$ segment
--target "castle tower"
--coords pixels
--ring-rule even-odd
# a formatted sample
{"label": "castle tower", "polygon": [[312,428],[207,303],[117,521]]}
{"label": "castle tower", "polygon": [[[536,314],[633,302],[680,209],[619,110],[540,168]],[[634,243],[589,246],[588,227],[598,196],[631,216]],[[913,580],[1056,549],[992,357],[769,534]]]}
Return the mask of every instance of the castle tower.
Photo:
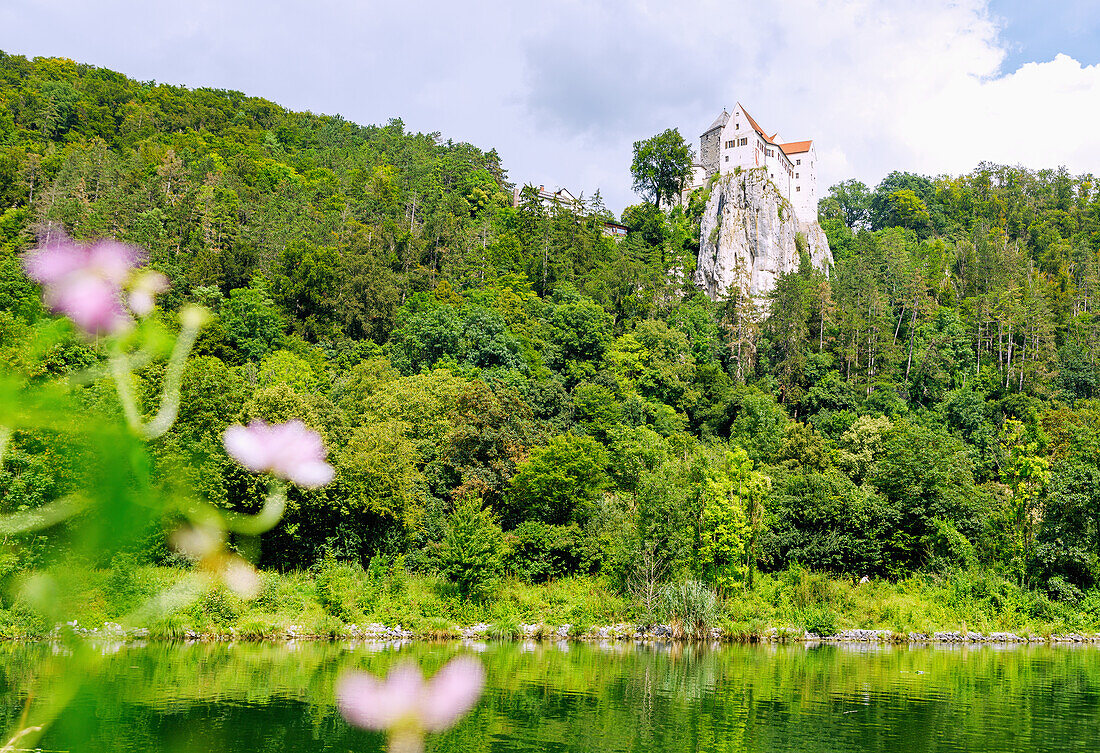
{"label": "castle tower", "polygon": [[798,217],[804,222],[817,222],[816,167],[816,151],[812,140],[782,144],[782,149],[793,164],[794,176],[790,200]]}
{"label": "castle tower", "polygon": [[720,156],[723,131],[729,120],[730,115],[724,108],[723,111],[700,137],[700,150],[698,160],[705,172],[705,177],[708,178],[720,169]]}

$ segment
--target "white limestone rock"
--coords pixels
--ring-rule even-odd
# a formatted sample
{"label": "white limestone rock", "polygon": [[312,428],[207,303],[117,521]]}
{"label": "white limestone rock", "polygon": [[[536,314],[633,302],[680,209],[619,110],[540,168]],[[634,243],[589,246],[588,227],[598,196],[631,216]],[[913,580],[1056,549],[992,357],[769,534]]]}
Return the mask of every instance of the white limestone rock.
{"label": "white limestone rock", "polygon": [[802,232],[806,239],[811,259],[815,266],[823,269],[833,262],[824,232],[816,222],[799,222],[791,206],[768,177],[766,169],[758,168],[721,176],[713,186],[701,223],[700,247],[695,282],[712,299],[726,298],[736,284],[755,297],[765,295],[773,288],[780,274],[797,271],[800,263],[795,234]]}
{"label": "white limestone rock", "polygon": [[817,221],[806,222],[798,220],[798,230],[807,240],[811,262],[815,268],[827,270],[832,266],[833,260],[827,238],[823,229]]}

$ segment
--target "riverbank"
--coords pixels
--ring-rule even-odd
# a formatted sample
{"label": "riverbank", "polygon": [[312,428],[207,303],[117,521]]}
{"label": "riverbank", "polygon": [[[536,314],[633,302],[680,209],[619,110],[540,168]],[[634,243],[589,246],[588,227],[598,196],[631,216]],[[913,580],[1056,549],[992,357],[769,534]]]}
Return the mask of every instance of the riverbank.
{"label": "riverbank", "polygon": [[177,640],[209,642],[245,641],[353,641],[392,642],[460,639],[468,641],[511,640],[546,642],[578,641],[585,642],[700,642],[709,643],[898,644],[922,645],[935,644],[991,644],[1010,645],[1059,644],[1100,645],[1100,633],[1086,634],[1075,633],[1039,635],[1028,633],[995,632],[987,634],[975,632],[898,633],[887,630],[844,630],[832,635],[821,636],[788,628],[769,628],[760,635],[748,636],[742,633],[729,633],[720,628],[713,628],[700,635],[685,634],[675,624],[659,624],[647,626],[624,624],[588,627],[581,632],[572,625],[520,624],[513,630],[486,623],[466,627],[454,626],[450,630],[419,632],[397,625],[392,627],[377,623],[362,625],[345,625],[339,631],[322,634],[309,632],[296,625],[261,633],[238,631],[235,627],[204,633],[189,629],[169,634],[144,628],[127,628],[117,623],[108,622],[98,627],[86,627],[74,622],[54,627],[48,638],[59,639],[66,632],[92,639],[118,641]]}
{"label": "riverbank", "polygon": [[[784,641],[1019,643],[1049,641],[1072,643],[1100,641],[1100,593],[1093,590],[1075,603],[1056,601],[992,575],[970,573],[855,582],[797,568],[758,576],[755,588],[700,600],[688,591],[676,603],[655,603],[651,611],[601,577],[576,577],[536,585],[513,579],[500,580],[481,600],[462,599],[450,583],[436,576],[406,572],[399,563],[366,567],[329,563],[307,571],[261,573],[247,599],[221,582],[187,569],[130,565],[101,570],[69,568],[26,574],[16,582],[0,613],[0,637],[19,639],[47,638],[61,631],[160,639],[244,640],[287,639],[528,639]],[[205,584],[189,598],[177,598],[172,609],[150,609],[191,581]],[[68,589],[82,598],[65,598]]]}

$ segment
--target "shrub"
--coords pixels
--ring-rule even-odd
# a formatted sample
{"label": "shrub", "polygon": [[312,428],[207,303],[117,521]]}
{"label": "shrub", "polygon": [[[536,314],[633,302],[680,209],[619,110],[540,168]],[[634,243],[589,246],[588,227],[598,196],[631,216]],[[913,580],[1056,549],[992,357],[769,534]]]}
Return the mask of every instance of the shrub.
{"label": "shrub", "polygon": [[215,625],[222,626],[227,625],[237,620],[242,610],[242,604],[240,598],[233,594],[223,585],[219,584],[207,591],[198,601],[198,608],[202,616],[211,620]]}
{"label": "shrub", "polygon": [[451,622],[451,621],[441,617],[431,617],[426,622],[426,626],[422,629],[423,637],[438,640],[445,640],[459,637],[460,633]]}
{"label": "shrub", "polygon": [[575,524],[568,526],[556,526],[534,521],[526,521],[505,536],[509,545],[506,563],[509,570],[522,579],[534,583],[540,583],[567,575],[575,571],[582,557],[582,533]]}
{"label": "shrub", "polygon": [[149,637],[156,640],[181,640],[187,637],[187,628],[182,619],[176,615],[167,615],[149,625]]}
{"label": "shrub", "polygon": [[344,633],[344,624],[337,618],[329,614],[324,614],[317,618],[310,632],[315,636],[332,639],[337,639],[343,637]]}
{"label": "shrub", "polygon": [[828,608],[815,606],[803,611],[802,624],[807,633],[811,633],[818,636],[830,636],[835,634],[837,629],[837,614]]}
{"label": "shrub", "polygon": [[8,610],[0,610],[0,638],[13,639],[31,639],[44,637],[50,632],[51,626],[47,617],[21,603],[18,603]]}
{"label": "shrub", "polygon": [[328,552],[315,566],[315,583],[318,601],[326,613],[346,623],[353,622],[362,615],[360,601],[368,601],[372,594],[365,588],[367,580],[361,567],[339,562],[332,553]]}
{"label": "shrub", "polygon": [[530,456],[518,465],[508,493],[509,516],[511,520],[535,519],[546,523],[562,525],[577,521],[584,522],[591,514],[590,506],[609,482],[606,471],[608,461],[604,448],[593,437],[570,434],[563,434],[551,438],[546,446],[532,449]]}
{"label": "shrub", "polygon": [[1087,615],[1094,620],[1100,619],[1100,589],[1094,588],[1085,593],[1079,607],[1080,611]]}
{"label": "shrub", "polygon": [[273,573],[260,573],[260,587],[259,592],[253,602],[255,606],[266,611],[276,611],[279,606],[279,576]]}
{"label": "shrub", "polygon": [[672,625],[676,634],[701,638],[711,626],[716,623],[719,616],[718,596],[702,582],[694,580],[687,580],[679,584],[671,583],[664,586],[661,591],[661,600],[662,612]]}
{"label": "shrub", "polygon": [[783,573],[784,589],[794,610],[805,613],[810,607],[825,606],[831,604],[836,597],[836,587],[829,579],[825,573],[812,572],[795,563],[789,566],[788,570]]}
{"label": "shrub", "polygon": [[138,565],[137,558],[131,553],[120,553],[114,557],[108,570],[105,584],[109,613],[113,616],[118,616],[126,614],[136,608],[144,598],[147,592],[138,576]]}
{"label": "shrub", "polygon": [[475,495],[466,495],[457,502],[453,513],[447,523],[440,552],[441,572],[457,586],[462,598],[482,597],[497,578],[500,569],[503,544],[503,534],[492,512],[483,508],[481,501]]}
{"label": "shrub", "polygon": [[1071,605],[1076,605],[1084,598],[1084,593],[1076,586],[1069,582],[1061,576],[1053,576],[1047,582],[1046,590],[1051,600]]}
{"label": "shrub", "polygon": [[387,582],[387,590],[390,595],[396,597],[400,597],[407,593],[408,585],[408,573],[404,555],[398,555],[393,560],[390,566]]}

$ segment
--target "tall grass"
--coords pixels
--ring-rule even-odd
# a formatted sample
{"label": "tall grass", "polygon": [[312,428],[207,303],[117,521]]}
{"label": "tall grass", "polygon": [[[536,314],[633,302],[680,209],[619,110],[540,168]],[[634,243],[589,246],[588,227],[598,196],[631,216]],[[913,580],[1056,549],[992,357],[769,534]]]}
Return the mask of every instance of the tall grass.
{"label": "tall grass", "polygon": [[674,634],[678,637],[703,638],[712,627],[716,626],[720,616],[719,602],[716,593],[700,581],[690,579],[677,583],[670,583],[662,587],[660,594],[661,611],[672,627]]}

